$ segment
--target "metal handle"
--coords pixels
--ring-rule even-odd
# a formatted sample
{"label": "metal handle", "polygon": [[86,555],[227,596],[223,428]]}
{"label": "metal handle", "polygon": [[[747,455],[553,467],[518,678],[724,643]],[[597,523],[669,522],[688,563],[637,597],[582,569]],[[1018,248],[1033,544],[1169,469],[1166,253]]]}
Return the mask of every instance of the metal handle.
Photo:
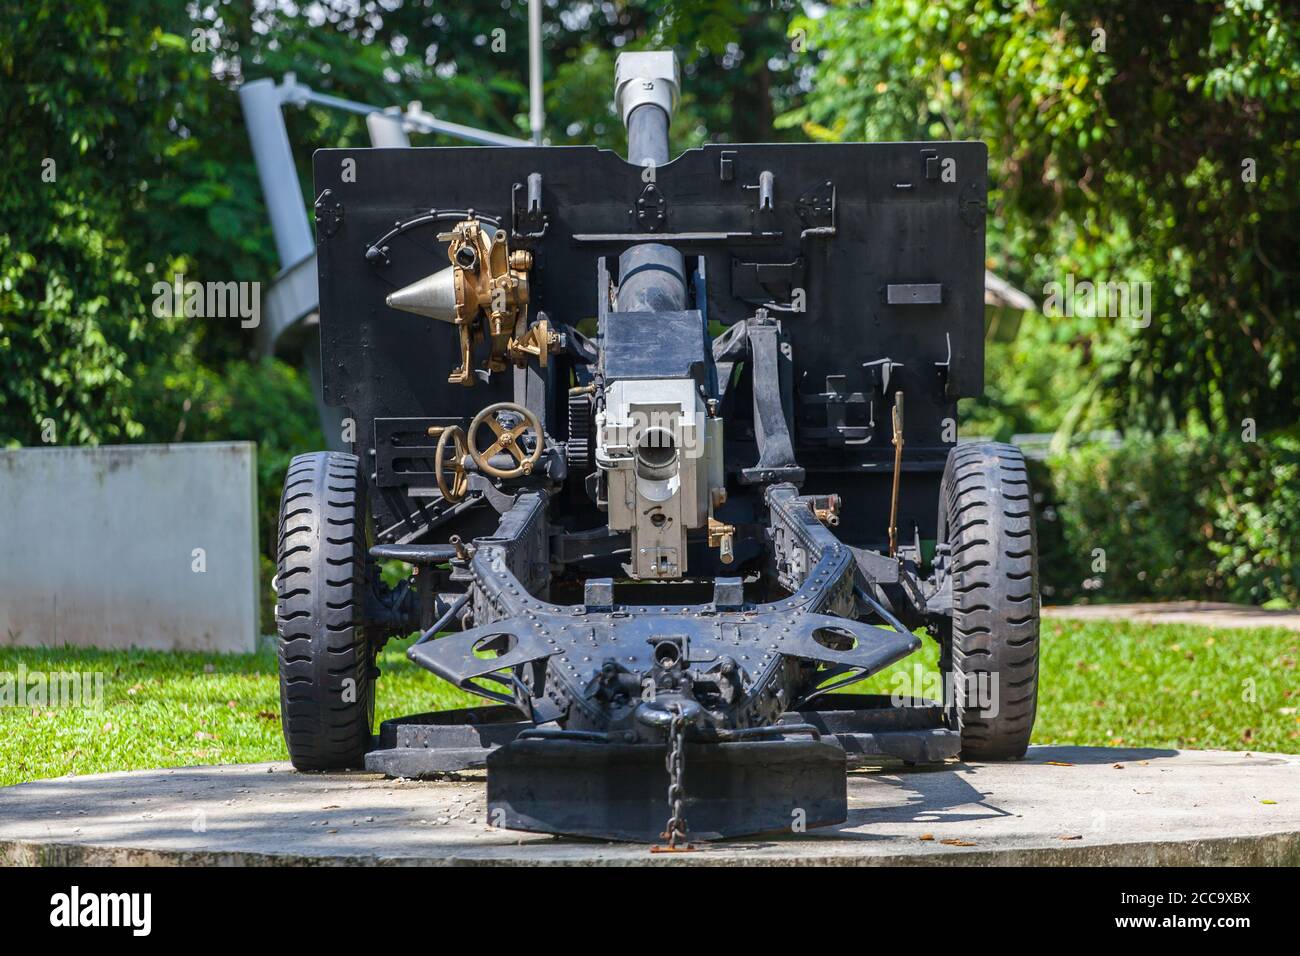
{"label": "metal handle", "polygon": [[[472,421],[468,429],[469,453],[482,472],[496,478],[513,478],[530,474],[540,459],[544,443],[544,435],[540,421],[532,411],[516,403],[500,402],[488,406],[478,413]],[[518,462],[516,467],[508,469],[497,468],[490,463],[491,457],[502,451],[508,451]],[[503,427],[495,418],[496,413],[507,411],[521,416],[524,421],[512,428]],[[485,423],[496,434],[496,440],[484,450],[479,449],[478,434]],[[525,454],[520,441],[531,429],[536,438],[532,454]]]}
{"label": "metal handle", "polygon": [[[463,500],[468,490],[468,478],[463,462],[468,447],[464,431],[458,426],[450,426],[442,430],[437,442],[435,454],[435,474],[437,485],[444,499],[450,503],[457,503]],[[446,452],[449,444],[452,446],[453,456],[451,461],[447,460]],[[449,470],[452,475],[452,483],[448,485],[445,472]]]}

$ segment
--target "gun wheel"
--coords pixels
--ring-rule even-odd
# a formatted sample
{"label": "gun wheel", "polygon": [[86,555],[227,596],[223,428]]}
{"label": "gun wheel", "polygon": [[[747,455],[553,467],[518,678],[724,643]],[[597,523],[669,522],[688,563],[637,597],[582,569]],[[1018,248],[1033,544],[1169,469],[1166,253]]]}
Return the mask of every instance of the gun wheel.
{"label": "gun wheel", "polygon": [[374,712],[374,649],[367,635],[363,617],[367,567],[366,484],[357,456],[333,452],[319,452],[295,457],[288,468],[280,511],[276,609],[282,726],[291,761],[298,770],[323,771],[360,767],[370,746]]}
{"label": "gun wheel", "polygon": [[1029,481],[1024,457],[1016,446],[997,442],[958,446],[949,453],[941,486],[939,513],[939,541],[949,544],[948,563],[954,605],[950,624],[941,633],[941,667],[951,683],[956,722],[961,732],[963,758],[979,760],[1015,759],[1025,755],[1036,715],[1039,653],[1039,594],[1036,541]]}

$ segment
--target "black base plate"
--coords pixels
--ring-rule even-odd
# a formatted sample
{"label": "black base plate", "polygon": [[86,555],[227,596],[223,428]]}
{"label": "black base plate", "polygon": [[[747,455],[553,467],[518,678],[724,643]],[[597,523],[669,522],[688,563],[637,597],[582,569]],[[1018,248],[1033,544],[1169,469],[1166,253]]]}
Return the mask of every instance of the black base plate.
{"label": "black base plate", "polygon": [[[492,824],[510,829],[636,842],[660,843],[668,819],[667,782],[664,746],[612,744],[570,740],[527,738],[502,747],[488,756],[488,817]],[[686,745],[684,760],[685,817],[690,840],[709,840],[766,833],[791,832],[843,822],[847,815],[844,750],[834,741],[792,737],[784,739]]]}
{"label": "black base plate", "polygon": [[823,695],[808,707],[783,714],[782,723],[808,723],[827,735],[833,735],[845,750],[847,763],[850,768],[899,761],[909,765],[939,763],[960,754],[960,734],[946,726],[942,706],[926,699],[898,701],[887,695],[838,694]]}
{"label": "black base plate", "polygon": [[[520,830],[657,843],[667,820],[667,777],[662,746],[613,744],[548,738],[516,740],[518,733],[535,727],[511,706],[486,706],[385,720],[365,767],[392,777],[435,777],[466,770],[488,770],[489,818],[494,825]],[[907,764],[937,763],[960,754],[960,734],[944,726],[942,707],[926,700],[900,706],[886,695],[829,694],[806,708],[784,714],[782,723],[810,724],[823,733],[820,742],[796,735],[777,740],[686,745],[686,815],[691,839],[706,840],[809,828],[842,822],[846,816],[845,771],[855,767],[901,761]]]}
{"label": "black base plate", "polygon": [[519,732],[535,726],[514,708],[506,705],[491,705],[406,716],[382,722],[372,750],[365,757],[365,769],[394,777],[418,779],[485,768],[488,754],[500,746],[513,740]]}

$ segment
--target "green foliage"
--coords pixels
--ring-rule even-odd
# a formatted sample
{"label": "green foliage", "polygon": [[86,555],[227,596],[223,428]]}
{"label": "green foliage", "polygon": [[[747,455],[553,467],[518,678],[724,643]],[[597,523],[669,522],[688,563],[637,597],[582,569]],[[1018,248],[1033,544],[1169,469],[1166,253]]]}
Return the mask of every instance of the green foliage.
{"label": "green foliage", "polygon": [[1293,432],[1264,436],[1256,442],[1175,436],[1129,438],[1117,450],[1089,445],[1052,458],[1048,468],[1037,467],[1033,476],[1039,504],[1039,545],[1045,600],[1060,603],[1081,598],[1100,601],[1163,600],[1191,597],[1258,604],[1274,601],[1293,606],[1300,604],[1300,437]]}
{"label": "green foliage", "polygon": [[[251,362],[255,333],[226,320],[157,317],[152,307],[154,283],[183,272],[187,280],[268,282],[278,268],[236,92],[242,81],[292,72],[317,91],[384,106],[419,100],[435,114],[503,133],[526,133],[527,3],[463,4],[453,14],[410,2],[395,9],[329,3],[298,8],[240,0],[207,7],[171,0],[90,0],[72,5],[6,9],[0,28],[0,111],[6,131],[0,155],[13,187],[0,192],[0,341],[8,373],[0,381],[0,444],[248,439],[259,442],[260,521],[267,554],[273,554],[276,509],[283,472],[292,454],[322,445],[305,379],[285,364]],[[663,12],[656,3],[552,3],[546,15],[548,139],[622,148],[624,132],[609,103],[615,50],[671,43],[683,52],[686,92],[674,131],[678,144],[693,145],[708,139],[767,139],[774,111],[796,87],[784,13],[763,1],[686,0]],[[314,146],[369,145],[363,120],[355,115],[313,107],[285,112],[306,196]],[[435,137],[416,138],[418,146],[453,142]]]}
{"label": "green foliage", "polygon": [[183,323],[153,315],[153,285],[183,271],[189,279],[261,281],[274,269],[269,233],[233,90],[213,77],[211,54],[194,50],[191,22],[183,4],[93,3],[15,10],[0,31],[0,70],[5,82],[0,104],[6,129],[23,131],[0,144],[13,187],[0,195],[0,212],[8,226],[0,242],[0,331],[9,361],[20,371],[0,381],[0,441],[30,445],[45,440],[40,423],[52,418],[58,444],[162,438],[140,423],[145,410],[130,383],[136,366],[162,360],[180,349],[214,365],[252,350],[251,334],[234,324],[209,321]]}
{"label": "green foliage", "polygon": [[[1135,528],[1150,546],[1123,559],[1132,594],[1196,593],[1295,600],[1285,438],[1250,447],[1205,436],[1235,434],[1246,417],[1265,435],[1300,419],[1300,303],[1295,206],[1300,167],[1300,19],[1284,5],[1251,0],[1128,3],[1124,0],[877,0],[871,4],[834,3],[817,17],[769,0],[677,0],[673,3],[549,0],[545,18],[548,141],[623,148],[623,130],[608,101],[616,51],[672,45],[683,61],[683,98],[672,136],[683,147],[710,140],[982,138],[990,147],[989,266],[1034,293],[1064,276],[1151,281],[1154,321],[1145,329],[1087,308],[1072,317],[1029,316],[1016,342],[990,347],[987,395],[964,409],[963,431],[1007,437],[1018,431],[1181,430],[1196,437],[1131,442],[1115,460],[1085,449],[1058,462],[1063,569],[1058,595],[1082,594],[1088,566],[1069,563],[1089,538]],[[0,381],[0,445],[245,438],[259,441],[262,531],[269,547],[282,468],[293,453],[320,445],[306,382],[288,365],[254,362],[254,333],[232,322],[154,316],[151,289],[158,280],[269,281],[278,267],[239,111],[238,84],[291,72],[318,91],[382,105],[420,100],[434,114],[501,132],[526,134],[527,4],[521,0],[443,8],[421,3],[280,5],[238,0],[203,7],[176,0],[90,0],[70,5],[8,5],[0,22],[0,114],[7,132],[0,149],[9,187],[0,193],[0,343],[7,373]],[[359,116],[315,108],[286,111],[306,197],[312,147],[368,143]],[[1116,487],[1127,511],[1116,521],[1105,508]],[[1199,454],[1220,462],[1213,472],[1189,464]],[[1186,559],[1160,565],[1159,546]],[[1118,596],[1114,571],[1099,596]],[[1254,161],[1255,182],[1243,180],[1245,159]]]}
{"label": "green foliage", "polygon": [[[1248,416],[1262,429],[1284,427],[1300,418],[1300,286],[1297,282],[1296,188],[1300,171],[1300,20],[1287,5],[1250,0],[1211,2],[1063,0],[1014,5],[997,0],[879,0],[868,7],[836,3],[823,17],[797,20],[818,53],[817,81],[805,104],[787,113],[781,121],[822,139],[947,137],[983,139],[991,149],[990,266],[1034,291],[1071,273],[1081,278],[1152,282],[1153,320],[1147,329],[1095,313],[1030,321],[1034,341],[1068,345],[1081,354],[1075,386],[1098,380],[1089,400],[1112,400],[1109,412],[1120,423],[1157,429],[1190,424],[1233,430]],[[1092,412],[1079,407],[1060,423],[1069,427]],[[1246,175],[1247,160],[1254,163],[1255,182]]]}
{"label": "green foliage", "polygon": [[144,410],[142,416],[146,430],[166,441],[246,440],[259,442],[259,485],[262,498],[260,514],[264,539],[270,546],[275,540],[275,520],[282,480],[290,459],[299,449],[324,447],[309,384],[295,369],[279,360],[231,361],[218,373],[183,354],[171,356],[169,361],[143,369],[134,391]]}
{"label": "green foliage", "polygon": [[1098,390],[1099,379],[1089,377],[1086,354],[1071,345],[1040,334],[1043,326],[1024,322],[1014,342],[986,342],[984,395],[977,399],[962,399],[959,409],[962,436],[983,435],[999,441],[1011,441],[1016,433],[1055,433],[1069,422],[1071,433],[1101,430],[1113,420],[1114,396]]}
{"label": "green foliage", "polygon": [[[152,317],[150,288],[178,271],[197,281],[267,281],[278,268],[238,104],[237,87],[244,80],[292,73],[320,92],[383,105],[420,101],[435,114],[500,132],[526,132],[527,3],[465,4],[452,15],[417,3],[391,9],[330,3],[299,8],[239,1],[199,8],[178,0],[93,0],[64,7],[7,8],[0,29],[0,112],[7,130],[0,156],[14,186],[0,195],[0,337],[11,372],[0,383],[0,442],[37,444],[48,418],[60,443],[167,439],[143,423],[149,413],[131,386],[132,369],[179,351],[214,369],[254,351],[253,333],[224,322],[174,324]],[[621,147],[624,130],[608,103],[615,50],[668,42],[682,50],[687,91],[674,133],[683,146],[713,138],[767,139],[774,110],[795,84],[784,13],[761,1],[686,0],[663,12],[655,3],[605,4],[553,3],[546,12],[548,138]],[[362,119],[354,115],[315,107],[286,113],[306,193],[312,147],[369,143]]]}
{"label": "green foliage", "polygon": [[[37,228],[0,233],[0,350],[5,354],[5,375],[0,378],[0,445],[45,439],[61,443],[89,443],[102,437],[124,439],[142,434],[128,409],[129,383],[122,368],[141,337],[143,309],[122,306],[123,300],[138,299],[138,284],[127,265],[127,253],[121,241],[106,235],[79,203],[55,202]],[[8,190],[0,196],[0,215],[12,221],[17,206]]]}

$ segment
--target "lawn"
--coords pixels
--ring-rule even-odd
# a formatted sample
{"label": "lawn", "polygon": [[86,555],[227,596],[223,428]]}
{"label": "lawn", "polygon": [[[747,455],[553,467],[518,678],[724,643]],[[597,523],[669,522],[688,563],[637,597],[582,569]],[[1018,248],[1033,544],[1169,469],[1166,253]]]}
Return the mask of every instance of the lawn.
{"label": "lawn", "polygon": [[[1044,647],[1035,742],[1044,743],[1300,752],[1300,634],[1274,629],[1232,630],[1187,626],[1051,620],[1043,623]],[[0,680],[22,667],[28,672],[86,672],[103,674],[102,708],[0,707],[0,785],[60,775],[155,767],[286,759],[279,723],[275,656],[269,652],[239,656],[5,648],[0,651]],[[406,661],[405,642],[392,642],[381,657],[378,719],[477,702]],[[854,689],[887,692],[907,689],[909,679],[934,668],[937,655],[927,639],[924,651]]]}

